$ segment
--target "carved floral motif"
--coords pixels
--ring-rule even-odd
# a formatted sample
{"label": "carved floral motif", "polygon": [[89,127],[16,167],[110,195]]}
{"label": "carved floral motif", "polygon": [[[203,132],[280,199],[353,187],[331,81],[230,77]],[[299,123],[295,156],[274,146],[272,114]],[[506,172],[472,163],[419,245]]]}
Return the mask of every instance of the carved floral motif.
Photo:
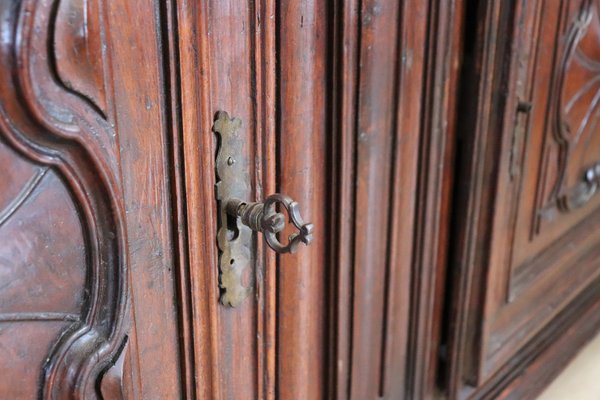
{"label": "carved floral motif", "polygon": [[598,121],[600,114],[600,28],[599,4],[597,0],[587,0],[582,3],[581,10],[568,29],[561,67],[558,68],[557,89],[555,99],[556,119],[555,140],[559,146],[559,168],[553,196],[557,201],[559,209],[566,211],[581,207],[591,200],[597,190],[597,185],[589,179],[590,169],[594,169],[600,155],[600,151],[594,149],[599,143]]}

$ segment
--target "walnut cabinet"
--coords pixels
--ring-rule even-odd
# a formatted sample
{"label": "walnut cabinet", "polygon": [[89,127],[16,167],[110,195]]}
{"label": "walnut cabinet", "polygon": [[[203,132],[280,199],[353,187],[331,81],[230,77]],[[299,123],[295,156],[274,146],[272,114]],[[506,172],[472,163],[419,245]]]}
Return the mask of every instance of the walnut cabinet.
{"label": "walnut cabinet", "polygon": [[534,399],[600,327],[600,0],[196,0],[4,0],[0,2],[0,399]]}

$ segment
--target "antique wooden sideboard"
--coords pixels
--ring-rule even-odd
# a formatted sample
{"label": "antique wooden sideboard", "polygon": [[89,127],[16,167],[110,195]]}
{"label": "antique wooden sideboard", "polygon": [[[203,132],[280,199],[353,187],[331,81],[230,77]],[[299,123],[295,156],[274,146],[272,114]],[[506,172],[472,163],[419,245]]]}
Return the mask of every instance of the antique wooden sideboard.
{"label": "antique wooden sideboard", "polygon": [[533,399],[600,328],[600,0],[4,0],[0,2],[0,399],[482,399]]}

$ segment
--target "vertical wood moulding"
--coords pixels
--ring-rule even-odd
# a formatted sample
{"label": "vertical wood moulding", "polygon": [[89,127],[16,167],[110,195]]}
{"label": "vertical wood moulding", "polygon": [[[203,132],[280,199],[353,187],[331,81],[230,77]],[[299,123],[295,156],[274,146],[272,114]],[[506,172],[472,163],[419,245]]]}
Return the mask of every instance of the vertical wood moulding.
{"label": "vertical wood moulding", "polygon": [[186,208],[188,225],[187,230],[189,241],[190,288],[192,295],[191,312],[195,367],[195,390],[198,397],[219,399],[223,397],[221,393],[217,329],[218,319],[217,313],[218,301],[217,255],[215,250],[216,214],[211,185],[214,181],[214,167],[211,155],[212,139],[209,134],[212,121],[210,102],[209,75],[206,33],[207,19],[207,2],[177,2],[180,63],[182,132],[185,145],[183,157],[185,166]]}
{"label": "vertical wood moulding", "polygon": [[352,341],[350,399],[376,398],[381,395],[383,345],[385,333],[385,282],[386,278],[390,200],[390,185],[394,138],[393,113],[389,112],[394,108],[397,82],[396,73],[399,4],[392,2],[362,1],[359,18],[360,30],[358,65],[358,86],[356,132],[356,159],[354,267]]}
{"label": "vertical wood moulding", "polygon": [[[255,198],[262,199],[276,191],[276,158],[275,149],[276,127],[276,57],[275,53],[276,31],[276,4],[274,0],[253,1],[252,14],[254,18],[253,37],[255,82],[253,87],[254,115],[256,130],[254,137],[256,153],[255,160],[256,173]],[[276,301],[277,297],[276,276],[276,253],[267,248],[263,240],[257,240],[256,280],[257,310],[256,332],[257,348],[257,388],[256,399],[275,399],[276,371],[275,365],[276,355]]]}
{"label": "vertical wood moulding", "polygon": [[[276,70],[277,66],[276,57],[276,0],[263,0],[262,23],[264,27],[264,38],[263,42],[265,78],[264,94],[265,104],[262,116],[265,122],[265,130],[264,153],[265,161],[264,194],[270,194],[276,192],[276,140],[277,116]],[[277,258],[275,253],[270,251],[264,251],[266,273],[264,278],[265,284],[265,305],[266,315],[265,327],[266,331],[263,345],[265,356],[266,375],[265,380],[265,400],[275,400],[277,378],[276,371],[276,365],[277,335],[276,331],[277,317],[277,280]]]}
{"label": "vertical wood moulding", "polygon": [[[141,43],[144,35],[158,40],[149,41],[147,46],[135,46],[130,48],[114,45],[108,46],[106,51],[110,53],[113,89],[107,92],[114,96],[115,130],[119,132],[120,164],[124,192],[123,196],[127,229],[129,271],[132,294],[132,316],[135,328],[128,346],[131,350],[131,361],[137,375],[133,389],[141,398],[156,397],[162,398],[179,395],[179,371],[175,369],[164,371],[162,365],[179,365],[178,335],[175,318],[175,273],[171,268],[173,261],[172,229],[170,219],[168,175],[168,131],[164,117],[162,93],[159,35],[157,22],[159,18],[157,7],[149,7],[140,0],[127,2],[127,8],[139,10],[135,14],[123,13],[123,3],[106,1],[104,11],[110,27],[107,33],[107,41],[113,44],[122,42],[125,38],[133,43]],[[139,31],[138,26],[144,26],[144,34]],[[166,221],[162,224],[156,224],[155,220]],[[143,312],[147,309],[153,309],[153,313]],[[149,67],[140,69],[139,64]],[[133,156],[140,153],[145,157]]]}
{"label": "vertical wood moulding", "polygon": [[414,234],[415,239],[412,266],[408,351],[407,394],[408,398],[428,398],[435,395],[442,319],[445,280],[449,241],[449,226],[451,209],[452,189],[454,182],[454,151],[456,116],[456,99],[462,52],[462,31],[464,15],[464,3],[460,0],[450,2],[430,2],[428,9],[422,8],[417,14],[424,14],[428,23],[426,32],[422,32],[419,40],[425,39],[422,82],[423,87],[419,150],[419,160],[415,172],[417,179]]}
{"label": "vertical wood moulding", "polygon": [[[361,398],[379,396],[386,398],[417,398],[434,395],[441,317],[441,303],[448,236],[444,227],[449,217],[453,169],[454,105],[452,98],[457,88],[463,1],[440,4],[415,1],[402,2],[397,10],[386,9],[388,22],[378,20],[378,2],[340,1],[336,3],[333,78],[333,113],[332,130],[336,138],[331,150],[335,163],[333,208],[338,210],[332,220],[335,227],[331,291],[334,295],[330,374],[333,382],[329,391],[338,399]],[[378,149],[376,157],[369,157],[369,133],[376,119],[378,123],[375,136],[393,150]],[[370,65],[371,59],[382,47],[387,54],[398,54],[389,62],[383,62],[381,56],[375,57],[380,64]],[[374,34],[382,26],[389,26],[385,35]],[[379,79],[386,82],[388,87],[376,90]],[[390,242],[375,252],[371,246]],[[368,186],[374,178],[381,179],[380,184]],[[378,277],[365,282],[366,273]],[[383,115],[382,110],[391,110],[395,113]]]}
{"label": "vertical wood moulding", "polygon": [[186,399],[195,399],[195,377],[193,323],[191,306],[193,294],[190,289],[190,274],[188,250],[185,178],[185,169],[183,159],[183,137],[181,113],[181,83],[179,67],[180,63],[179,50],[179,35],[177,19],[177,5],[175,0],[168,0],[160,3],[161,22],[163,47],[163,60],[166,97],[165,101],[166,109],[166,119],[169,124],[170,147],[169,162],[171,169],[171,203],[174,210],[173,217],[173,238],[175,246],[175,265],[177,270],[178,310],[180,337],[182,393]]}
{"label": "vertical wood moulding", "polygon": [[334,140],[331,150],[331,156],[334,162],[332,187],[334,191],[331,208],[338,211],[332,213],[332,225],[336,230],[333,235],[331,267],[331,317],[335,322],[330,329],[330,397],[340,400],[349,399],[350,368],[352,348],[352,323],[353,251],[354,235],[353,226],[354,212],[355,144],[356,104],[358,80],[359,0],[339,0],[335,3],[334,12],[333,91],[332,96],[333,108],[332,129]]}
{"label": "vertical wood moulding", "polygon": [[[419,14],[414,12],[408,0],[399,5],[397,21],[395,45],[396,52],[393,102],[390,115],[392,134],[389,190],[389,222],[386,228],[387,239],[384,302],[379,385],[379,396],[386,398],[403,398],[405,386],[404,372],[406,365],[406,326],[408,306],[410,267],[410,256],[412,248],[412,236],[414,197],[406,194],[414,193],[415,168],[418,138],[415,133],[419,131],[420,93],[420,69],[412,67],[422,58],[423,44],[410,42],[407,31],[419,35],[423,25],[411,26],[407,17],[417,19]],[[411,90],[411,85],[415,85],[416,92]]]}
{"label": "vertical wood moulding", "polygon": [[[456,249],[451,261],[452,273],[448,278],[453,280],[452,289],[452,303],[449,308],[453,319],[449,327],[450,331],[448,342],[449,361],[447,367],[449,373],[447,379],[447,389],[451,398],[459,398],[462,378],[468,379],[470,364],[476,363],[464,354],[468,342],[477,342],[480,333],[475,320],[467,315],[469,310],[480,310],[482,299],[480,290],[482,282],[479,275],[473,275],[474,265],[481,265],[480,255],[475,252],[475,246],[463,246]],[[476,135],[472,138],[470,134],[463,138],[464,145],[460,152],[470,157],[460,160],[456,175],[469,182],[471,189],[467,192],[459,186],[455,200],[456,204],[469,204],[461,218],[453,218],[453,231],[460,233],[454,242],[458,244],[470,242],[473,238],[487,236],[478,231],[478,213],[482,206],[488,204],[480,195],[485,175],[490,172],[478,167],[476,160],[482,158],[487,146],[486,135]],[[483,76],[493,76],[496,57],[496,47],[493,43],[475,40],[476,51],[481,53],[481,62],[468,68],[473,82],[480,82],[480,85],[464,83],[464,95],[479,117],[475,119],[460,118],[457,122],[461,130],[466,132],[487,130],[490,124],[491,106],[485,95],[491,91],[493,82],[489,79],[478,80]],[[478,18],[485,21],[478,37],[483,38],[497,31],[498,27],[496,17],[499,13],[499,2],[491,2],[479,6],[475,12]]]}
{"label": "vertical wood moulding", "polygon": [[[424,82],[426,51],[427,19],[430,8],[427,3],[420,1],[407,1],[402,3],[399,13],[397,45],[398,56],[397,73],[398,77],[394,121],[394,153],[392,168],[390,203],[391,214],[388,235],[388,283],[386,303],[386,327],[382,366],[381,394],[387,398],[410,398],[410,375],[417,367],[407,360],[415,347],[407,344],[422,332],[412,332],[409,327],[414,323],[410,319],[414,312],[415,304],[411,299],[420,290],[410,279],[420,273],[422,266],[413,265],[413,250],[418,237],[415,233],[417,183],[424,184],[428,181],[419,181],[420,137],[427,133],[422,127],[422,108],[427,106]],[[430,318],[429,314],[424,313],[419,316],[424,320]],[[434,214],[430,221],[434,221],[438,215]]]}
{"label": "vertical wood moulding", "polygon": [[[140,373],[140,362],[137,332],[137,327],[134,323],[130,323],[131,327],[129,331],[125,349],[121,351],[125,353],[118,357],[126,357],[125,364],[130,367],[124,370],[124,374],[128,374],[127,383],[121,387],[137,398],[142,395],[142,383]],[[116,67],[113,66],[114,56],[110,55],[109,46],[103,46],[101,51],[103,60],[104,80],[106,95],[106,112],[108,119],[114,120],[118,114],[116,98],[115,71]],[[108,2],[102,2],[98,8],[103,24],[103,28],[101,36],[103,42],[107,43],[110,39],[109,5]],[[120,170],[121,188],[124,180],[123,162],[121,152],[121,145],[117,152],[118,161],[121,166]],[[132,321],[136,321],[136,316],[133,296],[130,301],[129,317]],[[131,266],[131,256],[128,252],[127,257],[127,265]],[[115,126],[115,135],[120,143],[120,135]],[[132,282],[129,282],[129,290],[133,293]],[[129,272],[130,280],[133,274]]]}
{"label": "vertical wood moulding", "polygon": [[279,159],[278,172],[281,192],[288,194],[300,204],[302,214],[316,225],[314,243],[293,255],[288,254],[279,257],[278,276],[278,399],[320,399],[325,395],[324,362],[326,356],[325,343],[326,309],[324,301],[325,285],[327,273],[327,219],[326,215],[327,201],[326,168],[328,156],[326,150],[327,120],[326,85],[327,11],[326,2],[317,1],[279,2],[279,42],[278,52],[279,58]]}
{"label": "vertical wood moulding", "polygon": [[190,315],[195,355],[196,381],[196,396],[203,398],[274,398],[275,376],[275,301],[275,255],[265,251],[261,238],[257,236],[255,256],[249,268],[252,293],[237,309],[220,305],[216,242],[216,201],[214,197],[214,136],[211,130],[215,113],[221,109],[242,120],[241,134],[246,144],[244,148],[250,160],[252,188],[248,200],[258,200],[275,191],[275,1],[264,1],[177,3],[179,40],[182,120],[189,247],[191,307]]}
{"label": "vertical wood moulding", "polygon": [[[252,110],[252,118],[254,122],[254,130],[252,140],[255,151],[254,163],[250,164],[254,166],[254,177],[255,183],[253,189],[255,199],[259,200],[264,197],[263,188],[263,178],[266,174],[263,153],[265,149],[262,144],[265,137],[265,127],[263,127],[264,120],[262,115],[265,104],[263,96],[259,96],[258,88],[262,87],[265,73],[261,60],[264,49],[262,47],[262,33],[259,28],[261,23],[261,18],[260,14],[262,6],[259,1],[249,1],[250,61],[253,66],[250,78],[250,83]],[[260,399],[264,398],[265,390],[265,377],[263,373],[265,369],[265,360],[262,343],[266,338],[266,320],[268,311],[265,307],[265,297],[266,293],[264,289],[265,283],[264,279],[267,275],[264,250],[264,243],[257,234],[256,247],[256,255],[254,273],[256,309],[255,332],[254,338],[257,350],[254,368],[256,369],[256,390],[253,398]]]}

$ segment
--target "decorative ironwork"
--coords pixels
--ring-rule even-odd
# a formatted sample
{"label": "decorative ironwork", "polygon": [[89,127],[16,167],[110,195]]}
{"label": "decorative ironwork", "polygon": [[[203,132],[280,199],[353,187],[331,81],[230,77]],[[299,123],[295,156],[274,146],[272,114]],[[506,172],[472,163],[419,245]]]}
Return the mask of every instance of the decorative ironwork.
{"label": "decorative ironwork", "polygon": [[250,293],[252,289],[243,285],[242,281],[244,272],[250,262],[251,230],[246,226],[237,222],[237,218],[227,214],[225,205],[228,199],[248,196],[249,192],[248,162],[243,153],[243,140],[238,133],[242,125],[241,120],[230,117],[225,111],[219,111],[212,130],[218,135],[218,150],[216,160],[217,181],[216,186],[216,195],[219,209],[218,218],[219,227],[217,235],[217,242],[220,252],[219,260],[221,296],[220,300],[223,305],[238,307]]}
{"label": "decorative ironwork", "polygon": [[[251,291],[251,284],[248,288],[242,284],[243,274],[251,259],[250,249],[252,244],[251,237],[252,231],[261,232],[270,248],[279,253],[294,253],[301,242],[308,246],[312,241],[313,224],[304,222],[300,214],[298,203],[288,196],[277,193],[266,198],[264,202],[250,202],[239,200],[249,197],[248,161],[243,152],[244,141],[238,132],[242,124],[240,119],[232,118],[224,111],[219,111],[212,130],[218,135],[218,149],[216,159],[216,170],[217,174],[216,195],[218,203],[219,228],[217,236],[217,241],[220,252],[219,266],[220,270],[221,303],[228,306],[235,307],[242,303]],[[287,211],[290,221],[298,231],[289,235],[287,244],[282,243],[277,237],[285,228],[285,214],[276,211],[277,204]]]}
{"label": "decorative ironwork", "polygon": [[[313,238],[312,234],[314,227],[312,223],[304,223],[300,213],[298,203],[288,196],[277,193],[268,197],[264,202],[254,203],[249,203],[236,199],[230,199],[226,204],[226,210],[229,215],[240,217],[243,224],[251,228],[253,231],[262,232],[269,247],[278,253],[293,253],[297,251],[297,247],[301,243],[308,245],[312,242]],[[285,229],[285,216],[281,213],[276,212],[276,204],[280,204],[287,210],[289,217],[289,221],[299,230],[289,236],[287,245],[281,243],[276,235]]]}

